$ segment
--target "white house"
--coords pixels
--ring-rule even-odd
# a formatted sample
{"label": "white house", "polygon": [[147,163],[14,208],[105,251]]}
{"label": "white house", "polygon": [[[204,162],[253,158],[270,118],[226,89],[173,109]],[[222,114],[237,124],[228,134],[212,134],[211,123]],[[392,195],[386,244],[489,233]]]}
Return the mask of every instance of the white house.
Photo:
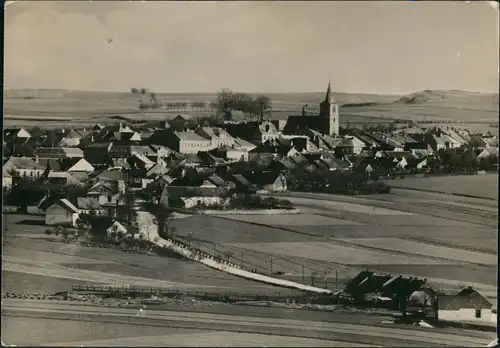
{"label": "white house", "polygon": [[224,129],[215,127],[201,127],[195,132],[201,136],[205,138],[210,140],[211,144],[210,146],[212,149],[221,147],[222,146],[226,146],[233,147],[235,139],[226,131]]}
{"label": "white house", "polygon": [[3,173],[3,179],[2,177],[3,185],[3,189],[6,190],[12,188],[12,177],[9,173],[4,170]]}
{"label": "white house", "polygon": [[438,319],[441,320],[463,322],[497,323],[497,318],[496,311],[492,310],[493,306],[488,300],[471,287],[468,287],[456,294],[442,295],[438,295]]}
{"label": "white house", "polygon": [[65,225],[76,226],[76,222],[78,218],[80,213],[79,209],[66,199],[60,199],[46,209],[45,214],[45,225]]}
{"label": "white house", "polygon": [[35,179],[41,176],[44,172],[46,168],[42,165],[29,158],[12,157],[3,165],[3,171],[6,172],[14,171],[18,173],[22,177],[27,177]]}

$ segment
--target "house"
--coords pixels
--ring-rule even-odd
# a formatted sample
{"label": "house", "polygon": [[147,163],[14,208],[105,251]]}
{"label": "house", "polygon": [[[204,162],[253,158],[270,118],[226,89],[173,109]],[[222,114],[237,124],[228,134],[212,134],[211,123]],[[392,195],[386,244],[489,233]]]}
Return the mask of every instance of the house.
{"label": "house", "polygon": [[57,145],[60,147],[75,147],[79,146],[82,136],[78,133],[72,129],[71,130],[64,134],[64,135]]}
{"label": "house", "polygon": [[102,207],[99,202],[99,199],[94,197],[77,197],[76,202],[75,206],[79,209],[80,214],[87,214],[104,215],[105,211]]}
{"label": "house", "polygon": [[210,176],[204,179],[202,185],[201,183],[200,187],[207,188],[213,188],[226,187],[227,185],[219,176],[213,175],[214,176]]}
{"label": "house", "polygon": [[362,141],[358,138],[354,136],[350,136],[350,137],[343,138],[336,146],[335,148],[336,152],[343,155],[343,154],[347,154],[349,153],[353,154],[357,154],[361,153],[364,149],[368,147],[366,143]]}
{"label": "house", "polygon": [[177,132],[182,132],[186,130],[188,121],[191,117],[187,115],[181,115],[179,114],[169,122],[169,123],[171,127],[170,128]]}
{"label": "house", "polygon": [[109,142],[105,142],[101,143],[92,143],[86,146],[83,151],[84,153],[84,157],[90,164],[96,168],[99,167],[103,167],[112,164],[112,161],[109,155],[109,150],[113,144]]}
{"label": "house", "polygon": [[30,138],[32,135],[25,129],[24,128],[14,129],[5,128],[4,131],[4,136],[8,138],[9,137],[26,139]]}
{"label": "house", "polygon": [[37,161],[40,159],[56,159],[77,158],[83,158],[84,154],[82,150],[78,148],[62,147],[38,147],[34,152],[35,157]]}
{"label": "house", "polygon": [[280,133],[277,128],[272,122],[268,121],[263,121],[265,122],[260,123],[258,127],[261,137],[259,142],[263,143],[267,141],[271,141],[272,142],[276,140],[280,137]]}
{"label": "house", "polygon": [[182,154],[195,154],[201,151],[208,151],[211,146],[211,140],[205,138],[194,132],[190,131],[184,132],[172,132],[170,136],[165,139],[166,145],[170,148]]}
{"label": "house", "polygon": [[485,148],[484,148],[482,152],[481,152],[477,155],[477,159],[480,160],[483,158],[494,158],[498,159],[498,155],[499,151],[497,147],[487,147]]}
{"label": "house", "polygon": [[7,172],[4,169],[3,171],[3,175],[2,179],[3,185],[3,190],[7,190],[12,188],[12,175]]}
{"label": "house", "polygon": [[215,127],[201,127],[196,130],[197,134],[206,139],[210,140],[211,144],[210,143],[210,148],[214,149],[223,146],[233,147],[235,140],[228,132],[221,128]]}
{"label": "house", "polygon": [[497,314],[492,312],[493,305],[483,296],[476,290],[471,287],[468,287],[455,294],[438,294],[437,299],[437,315],[440,320],[464,322],[482,322],[497,323]]}
{"label": "house", "polygon": [[4,172],[10,172],[14,171],[22,177],[37,178],[41,177],[45,170],[45,167],[37,163],[33,160],[29,158],[12,157],[4,164],[3,169]]}
{"label": "house", "polygon": [[233,174],[231,180],[235,185],[235,188],[237,192],[250,193],[254,193],[255,191],[251,182],[246,179],[243,175],[239,174]]}
{"label": "house", "polygon": [[81,186],[82,182],[67,172],[64,172],[50,171],[47,178],[44,182],[45,185],[68,186],[67,185]]}
{"label": "house", "polygon": [[239,138],[235,138],[237,139],[234,139],[234,144],[236,148],[239,148],[247,152],[247,153],[252,150],[257,146],[245,140]]}
{"label": "house", "polygon": [[287,179],[282,173],[278,173],[269,171],[264,171],[251,176],[247,178],[251,183],[263,188],[265,190],[272,192],[282,192],[287,190]]}
{"label": "house", "polygon": [[69,164],[73,164],[67,169],[66,170],[71,173],[76,172],[81,172],[90,173],[94,171],[96,169],[84,158],[79,158],[81,159],[72,160],[70,163],[68,160],[68,165],[63,162],[62,164],[62,168],[65,169]]}
{"label": "house", "polygon": [[123,201],[122,197],[125,192],[124,183],[116,182],[118,183],[108,182],[98,182],[87,191],[87,197],[96,198],[101,207],[122,205]]}
{"label": "house", "polygon": [[115,142],[112,142],[108,150],[109,157],[112,159],[122,158],[126,158],[130,156],[131,154],[131,145],[127,144],[119,144]]}
{"label": "house", "polygon": [[160,159],[153,167],[149,168],[146,174],[147,179],[148,178],[154,178],[167,174],[169,171],[169,169],[164,161]]}
{"label": "house", "polygon": [[77,207],[72,204],[69,200],[65,199],[60,199],[47,208],[45,212],[45,225],[61,225],[76,226],[76,222],[79,216],[80,211]]}
{"label": "house", "polygon": [[239,147],[234,146],[232,147],[226,146],[222,146],[215,152],[213,153],[217,156],[218,155],[223,158],[230,162],[241,161],[248,161],[249,155],[248,156],[248,151]]}

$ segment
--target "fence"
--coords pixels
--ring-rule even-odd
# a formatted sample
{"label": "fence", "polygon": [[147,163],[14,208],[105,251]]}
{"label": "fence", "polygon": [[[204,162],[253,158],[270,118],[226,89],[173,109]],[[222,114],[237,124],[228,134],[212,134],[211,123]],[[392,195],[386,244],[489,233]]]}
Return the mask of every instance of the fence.
{"label": "fence", "polygon": [[173,297],[182,296],[205,300],[214,300],[226,302],[252,301],[256,302],[261,301],[267,301],[287,303],[289,302],[302,303],[337,303],[339,299],[335,296],[327,295],[315,295],[305,292],[297,291],[269,293],[253,292],[214,292],[182,291],[176,290],[169,288],[151,287],[118,286],[96,285],[73,285],[73,291],[77,292],[113,294],[127,295],[154,295],[166,297]]}

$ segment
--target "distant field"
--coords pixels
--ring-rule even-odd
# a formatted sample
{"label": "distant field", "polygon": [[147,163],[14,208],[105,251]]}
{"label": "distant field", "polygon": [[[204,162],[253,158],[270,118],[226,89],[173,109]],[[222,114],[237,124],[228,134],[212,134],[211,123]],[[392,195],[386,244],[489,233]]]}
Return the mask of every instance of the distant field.
{"label": "distant field", "polygon": [[435,177],[428,177],[420,178],[408,177],[404,179],[399,179],[391,180],[386,183],[393,187],[429,190],[457,194],[468,195],[492,199],[498,199],[498,176],[495,174],[488,174],[486,175],[465,175],[457,176]]}
{"label": "distant field", "polygon": [[[20,123],[24,126],[52,126],[62,119],[71,121],[71,125],[80,125],[115,122],[111,116],[121,115],[133,120],[159,120],[174,116],[180,113],[207,115],[211,112],[189,110],[168,112],[164,110],[160,112],[148,112],[144,114],[138,111],[139,96],[129,93],[46,90],[10,90],[4,92],[4,117],[6,127]],[[423,91],[399,100],[400,96],[334,93],[335,100],[340,105],[341,123],[345,125],[367,122],[381,123],[396,119],[419,121],[446,120],[453,124],[458,121],[464,122],[472,120],[482,122],[498,122],[498,96],[456,91]],[[285,119],[290,115],[300,115],[303,105],[308,104],[310,114],[315,115],[318,111],[318,105],[324,98],[324,92],[314,93],[268,94],[272,99],[273,119]],[[189,101],[204,101],[211,102],[215,100],[217,94],[165,94],[159,93],[156,98],[162,102]],[[145,101],[149,98],[144,96]]]}

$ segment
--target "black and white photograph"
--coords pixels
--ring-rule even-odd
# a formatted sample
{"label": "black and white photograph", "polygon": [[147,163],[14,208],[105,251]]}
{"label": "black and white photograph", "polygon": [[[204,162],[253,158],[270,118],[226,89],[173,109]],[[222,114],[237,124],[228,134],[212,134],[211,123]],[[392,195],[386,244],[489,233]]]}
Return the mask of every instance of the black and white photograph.
{"label": "black and white photograph", "polygon": [[62,1],[4,1],[1,346],[134,347],[497,347],[499,84],[499,10],[498,1],[144,1]]}

